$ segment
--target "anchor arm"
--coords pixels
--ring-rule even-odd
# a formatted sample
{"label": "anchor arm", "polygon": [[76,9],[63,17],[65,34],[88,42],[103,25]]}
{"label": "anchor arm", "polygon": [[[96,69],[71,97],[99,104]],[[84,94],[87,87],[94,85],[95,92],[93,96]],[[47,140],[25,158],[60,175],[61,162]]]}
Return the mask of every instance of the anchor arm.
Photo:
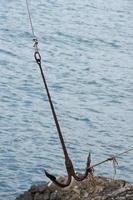
{"label": "anchor arm", "polygon": [[74,176],[75,180],[79,181],[83,181],[86,177],[87,179],[88,174],[91,173],[92,175],[92,171],[93,171],[91,167],[90,169],[91,161],[91,156],[90,152],[87,158],[86,169],[86,170],[84,174],[79,176],[79,175],[76,174],[74,170],[73,173],[73,178]]}
{"label": "anchor arm", "polygon": [[72,175],[74,172],[73,165],[71,159],[67,156],[69,155],[65,156],[65,161],[66,169],[68,174],[68,178],[66,182],[65,183],[61,183],[57,181],[56,177],[50,174],[45,170],[45,175],[53,182],[58,186],[63,188],[69,186],[71,182],[72,176]]}
{"label": "anchor arm", "polygon": [[61,183],[57,181],[56,177],[50,174],[45,170],[45,175],[54,183],[58,186],[63,188],[69,186],[71,182],[71,175],[68,175],[68,178],[66,182],[65,183]]}

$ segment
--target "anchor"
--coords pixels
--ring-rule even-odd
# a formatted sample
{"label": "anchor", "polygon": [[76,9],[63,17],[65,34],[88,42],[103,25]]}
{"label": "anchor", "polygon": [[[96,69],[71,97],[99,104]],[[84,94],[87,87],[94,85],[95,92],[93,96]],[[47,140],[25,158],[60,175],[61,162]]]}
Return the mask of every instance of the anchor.
{"label": "anchor", "polygon": [[91,157],[90,152],[87,159],[87,160],[85,173],[82,175],[78,175],[76,174],[71,160],[68,154],[64,140],[59,123],[55,110],[51,97],[46,80],[44,74],[41,63],[41,56],[39,52],[38,47],[37,48],[38,43],[37,39],[33,39],[34,43],[35,51],[34,56],[36,61],[39,66],[41,74],[43,81],[47,94],[51,109],[52,113],[55,123],[59,137],[61,145],[63,150],[65,162],[66,170],[67,170],[68,178],[66,182],[67,183],[61,183],[57,181],[56,177],[52,175],[45,170],[45,175],[53,182],[57,185],[64,188],[65,187],[69,186],[71,182],[72,177],[77,181],[82,181],[87,177],[89,173],[92,174],[93,172],[93,168],[91,166]]}
{"label": "anchor", "polygon": [[49,102],[54,120],[55,122],[56,127],[60,141],[60,143],[61,143],[64,155],[66,169],[68,174],[68,178],[66,182],[67,183],[61,183],[57,181],[56,177],[52,175],[45,170],[45,175],[52,181],[57,185],[61,187],[65,187],[70,185],[72,177],[76,180],[78,181],[82,181],[87,177],[89,173],[92,174],[93,172],[93,168],[91,165],[91,157],[90,152],[87,159],[87,160],[85,173],[82,175],[78,175],[76,174],[71,160],[68,154],[64,140],[59,123],[51,97],[49,90],[44,74],[41,63],[41,56],[39,52],[38,45],[38,41],[36,36],[35,35],[34,29],[33,25],[30,11],[29,7],[28,0],[26,0],[26,2],[27,10],[31,27],[31,29],[33,37],[33,46],[35,51],[34,52],[34,57],[36,62],[39,66],[41,74],[46,91]]}
{"label": "anchor", "polygon": [[[35,35],[34,29],[33,25],[30,11],[29,7],[28,0],[26,0],[27,10],[31,27],[31,31],[32,31],[34,45],[33,46],[35,49],[34,57],[36,61],[39,66],[41,73],[41,74],[43,81],[47,94],[50,105],[55,123],[59,137],[62,147],[64,155],[66,170],[67,170],[68,178],[66,182],[65,183],[61,183],[57,181],[56,177],[52,175],[45,170],[44,170],[47,177],[57,185],[61,187],[66,187],[70,185],[72,178],[72,177],[77,181],[83,181],[88,175],[89,174],[93,175],[94,167],[95,167],[104,163],[108,161],[113,161],[114,169],[115,167],[115,165],[118,164],[116,158],[128,152],[133,150],[133,147],[128,149],[125,151],[119,154],[117,154],[114,156],[112,156],[94,165],[91,165],[91,157],[90,152],[87,159],[87,160],[85,173],[82,175],[78,175],[76,174],[71,160],[68,154],[64,140],[59,123],[57,117],[54,107],[49,90],[47,84],[43,71],[41,63],[41,56],[38,49],[38,41]],[[115,172],[116,174],[116,171]]]}

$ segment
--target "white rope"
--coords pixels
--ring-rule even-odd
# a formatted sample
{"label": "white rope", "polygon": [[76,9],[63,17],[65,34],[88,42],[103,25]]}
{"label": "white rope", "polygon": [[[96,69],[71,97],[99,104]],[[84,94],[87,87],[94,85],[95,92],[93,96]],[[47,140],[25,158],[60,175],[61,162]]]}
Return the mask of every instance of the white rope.
{"label": "white rope", "polygon": [[26,0],[27,11],[28,13],[30,24],[32,33],[34,40],[36,38],[33,25],[31,17],[31,13],[30,12],[28,0]]}

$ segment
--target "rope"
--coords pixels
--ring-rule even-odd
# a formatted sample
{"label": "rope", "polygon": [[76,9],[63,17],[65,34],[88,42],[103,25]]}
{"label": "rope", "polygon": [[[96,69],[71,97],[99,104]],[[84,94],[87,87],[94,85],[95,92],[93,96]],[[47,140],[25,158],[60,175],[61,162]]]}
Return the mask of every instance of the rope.
{"label": "rope", "polygon": [[108,161],[113,161],[118,164],[116,159],[120,157],[122,155],[127,153],[131,151],[133,151],[133,148],[130,148],[118,154],[111,156],[108,158],[93,165],[88,168],[89,169],[95,168],[96,167]]}
{"label": "rope", "polygon": [[133,148],[130,148],[121,153],[115,155],[116,158],[120,157],[120,156],[133,150]]}
{"label": "rope", "polygon": [[34,38],[36,38],[33,25],[30,11],[29,6],[28,0],[26,0],[26,4],[29,18],[31,29],[33,37]]}
{"label": "rope", "polygon": [[35,52],[38,52],[38,41],[36,36],[35,35],[34,29],[32,21],[32,19],[29,6],[28,0],[26,0],[26,3],[28,15],[31,28],[31,30],[33,38],[33,42],[34,42],[33,46],[35,50]]}

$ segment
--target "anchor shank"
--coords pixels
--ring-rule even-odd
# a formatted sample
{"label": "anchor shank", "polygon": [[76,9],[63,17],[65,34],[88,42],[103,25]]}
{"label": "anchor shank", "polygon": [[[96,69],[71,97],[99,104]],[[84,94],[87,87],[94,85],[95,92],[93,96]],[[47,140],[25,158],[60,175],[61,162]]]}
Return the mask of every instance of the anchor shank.
{"label": "anchor shank", "polygon": [[37,62],[39,66],[41,73],[41,74],[43,81],[47,94],[50,105],[52,112],[52,113],[56,126],[59,137],[62,147],[65,158],[65,159],[69,159],[68,153],[66,147],[63,136],[61,130],[57,116],[55,110],[51,97],[48,87],[44,74],[42,68],[41,63],[41,59],[40,62]]}

